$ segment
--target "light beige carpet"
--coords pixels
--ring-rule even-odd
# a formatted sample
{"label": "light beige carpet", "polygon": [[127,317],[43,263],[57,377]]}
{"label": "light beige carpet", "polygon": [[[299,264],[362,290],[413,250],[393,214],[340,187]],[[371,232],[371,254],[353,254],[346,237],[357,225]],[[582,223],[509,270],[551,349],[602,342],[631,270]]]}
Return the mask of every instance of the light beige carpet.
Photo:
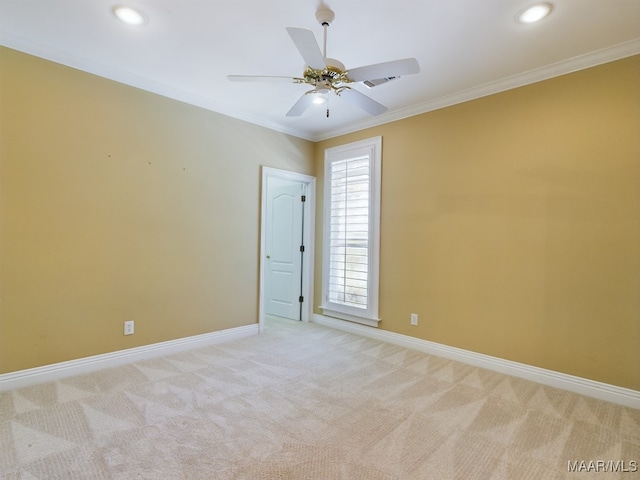
{"label": "light beige carpet", "polygon": [[[313,324],[282,320],[269,322],[264,335],[0,394],[0,479],[57,479],[312,479],[472,479],[639,478],[631,462],[640,460],[640,411],[611,404]],[[608,473],[593,470],[597,461],[608,462]]]}

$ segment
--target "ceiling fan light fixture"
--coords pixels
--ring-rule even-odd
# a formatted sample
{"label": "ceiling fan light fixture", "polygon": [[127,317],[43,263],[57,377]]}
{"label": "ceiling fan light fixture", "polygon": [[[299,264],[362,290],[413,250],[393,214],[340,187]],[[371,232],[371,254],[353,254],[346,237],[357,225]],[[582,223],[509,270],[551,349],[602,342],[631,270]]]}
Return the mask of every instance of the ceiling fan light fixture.
{"label": "ceiling fan light fixture", "polygon": [[552,5],[549,3],[543,2],[545,3],[538,3],[529,7],[520,13],[517,18],[520,23],[526,24],[530,24],[535,23],[543,19],[548,16],[552,9]]}
{"label": "ceiling fan light fixture", "polygon": [[318,92],[316,92],[312,101],[313,104],[317,105],[321,105],[327,102],[327,99],[325,94]]}
{"label": "ceiling fan light fixture", "polygon": [[125,6],[120,5],[113,8],[113,12],[116,17],[124,23],[134,26],[138,26],[142,25],[146,23],[146,19],[144,15],[137,10],[131,7]]}

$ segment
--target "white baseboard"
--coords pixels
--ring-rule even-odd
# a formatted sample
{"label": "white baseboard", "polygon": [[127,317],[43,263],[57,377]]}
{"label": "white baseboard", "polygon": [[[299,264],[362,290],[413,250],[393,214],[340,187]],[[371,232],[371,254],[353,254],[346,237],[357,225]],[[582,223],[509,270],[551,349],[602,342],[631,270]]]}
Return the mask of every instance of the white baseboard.
{"label": "white baseboard", "polygon": [[640,409],[640,391],[633,390],[563,373],[532,366],[466,350],[396,333],[368,327],[318,314],[314,314],[312,321],[322,325],[405,347],[505,374],[529,380],[546,385],[637,409]]}
{"label": "white baseboard", "polygon": [[200,348],[258,334],[258,323],[219,331],[152,344],[83,358],[4,374],[0,374],[0,392],[47,382],[53,381],[72,376],[152,358],[176,353],[191,349]]}

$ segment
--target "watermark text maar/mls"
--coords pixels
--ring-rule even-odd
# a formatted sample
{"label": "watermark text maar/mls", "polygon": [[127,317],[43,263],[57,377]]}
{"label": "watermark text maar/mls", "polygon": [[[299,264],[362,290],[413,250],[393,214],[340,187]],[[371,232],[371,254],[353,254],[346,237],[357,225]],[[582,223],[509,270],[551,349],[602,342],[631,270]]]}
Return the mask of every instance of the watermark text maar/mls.
{"label": "watermark text maar/mls", "polygon": [[568,460],[568,471],[581,473],[585,472],[606,473],[610,472],[615,473],[634,473],[638,472],[638,461],[634,460],[628,461],[620,460],[616,461],[610,460]]}

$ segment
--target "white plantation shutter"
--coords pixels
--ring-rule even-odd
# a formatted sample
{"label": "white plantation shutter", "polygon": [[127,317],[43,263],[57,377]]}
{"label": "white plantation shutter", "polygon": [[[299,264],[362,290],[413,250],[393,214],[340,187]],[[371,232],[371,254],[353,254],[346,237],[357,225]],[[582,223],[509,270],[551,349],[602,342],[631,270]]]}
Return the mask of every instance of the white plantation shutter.
{"label": "white plantation shutter", "polygon": [[378,263],[380,164],[381,138],[376,138],[327,150],[325,157],[325,232],[323,281],[324,295],[323,310],[329,315],[356,321],[367,319],[362,323],[377,325]]}
{"label": "white plantation shutter", "polygon": [[331,216],[330,230],[329,300],[362,309],[367,309],[367,293],[369,230],[369,157],[365,156],[331,163]]}

